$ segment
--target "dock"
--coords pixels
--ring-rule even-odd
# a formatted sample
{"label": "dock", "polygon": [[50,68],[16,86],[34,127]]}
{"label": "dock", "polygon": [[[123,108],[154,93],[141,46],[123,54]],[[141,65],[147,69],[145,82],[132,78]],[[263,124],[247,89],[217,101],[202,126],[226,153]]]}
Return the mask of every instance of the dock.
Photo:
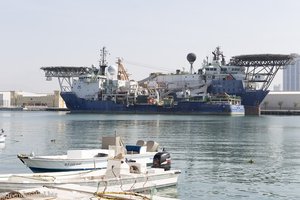
{"label": "dock", "polygon": [[300,110],[261,110],[261,115],[300,115]]}

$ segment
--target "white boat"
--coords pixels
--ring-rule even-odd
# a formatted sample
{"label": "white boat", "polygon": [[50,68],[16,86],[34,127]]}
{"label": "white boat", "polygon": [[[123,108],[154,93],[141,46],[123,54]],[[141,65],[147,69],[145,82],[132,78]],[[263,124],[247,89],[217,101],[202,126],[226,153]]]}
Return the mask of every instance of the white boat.
{"label": "white boat", "polygon": [[2,134],[0,134],[0,143],[4,143],[6,138],[6,135]]}
{"label": "white boat", "polygon": [[6,138],[6,134],[5,136],[4,131],[5,130],[1,129],[0,138],[0,143],[4,143]]}
{"label": "white boat", "polygon": [[72,184],[65,184],[67,185],[53,186],[47,186],[29,189],[25,189],[23,190],[0,193],[0,199],[20,200],[18,199],[22,198],[28,200],[47,200],[51,199],[56,200],[56,199],[71,200],[78,199],[83,200],[104,199],[137,200],[175,200],[177,199],[164,197],[153,195],[150,191],[150,194],[146,193],[138,193],[131,191],[124,191],[119,188],[121,187],[110,187],[108,191],[103,191],[97,190],[97,188]]}
{"label": "white boat", "polygon": [[112,136],[114,137],[102,137],[102,149],[73,150],[68,150],[66,155],[57,155],[43,156],[35,155],[32,153],[28,155],[24,154],[18,154],[18,158],[28,167],[34,172],[52,172],[65,171],[84,170],[101,169],[105,169],[107,165],[107,159],[112,158],[122,152],[124,153],[127,160],[133,160],[140,163],[145,163],[149,166],[152,165],[154,156],[158,150],[158,143],[151,141],[146,142],[139,140],[136,145],[128,145],[124,146],[122,141],[120,137]]}
{"label": "white boat", "polygon": [[[165,170],[162,168],[147,168],[145,163],[127,162],[123,159],[109,159],[107,163],[107,169],[97,170],[72,171],[66,172],[38,173],[14,174],[6,174],[0,175],[0,187],[2,191],[7,191],[46,186],[55,186],[65,184],[76,184],[86,186],[96,187],[98,191],[105,191],[110,188],[119,186],[118,187],[125,191],[135,191],[148,189],[165,187],[175,185],[177,184],[178,177],[180,173],[180,170]],[[165,161],[162,157],[158,162],[161,164]]]}

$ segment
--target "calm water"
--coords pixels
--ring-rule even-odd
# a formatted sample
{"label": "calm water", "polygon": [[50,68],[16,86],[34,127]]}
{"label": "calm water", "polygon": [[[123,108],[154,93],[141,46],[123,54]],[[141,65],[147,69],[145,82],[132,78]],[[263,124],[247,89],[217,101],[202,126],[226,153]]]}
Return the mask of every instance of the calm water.
{"label": "calm water", "polygon": [[[62,112],[1,112],[0,113],[0,128],[5,129],[7,136],[5,146],[0,148],[0,173],[16,173],[31,172],[15,157],[19,153],[29,153],[33,151],[37,154],[54,154],[65,153],[67,149],[101,148],[101,136],[110,135],[116,131],[122,137],[125,142],[134,144],[138,139],[151,140],[157,141],[171,153],[172,159],[172,167],[182,169],[177,189],[173,188],[163,191],[168,195],[174,195],[181,199],[300,199],[300,117],[290,116],[233,117],[223,116],[174,116],[152,115],[115,115],[79,114],[73,115]],[[50,141],[55,138],[55,143]],[[252,159],[254,163],[248,163]]]}

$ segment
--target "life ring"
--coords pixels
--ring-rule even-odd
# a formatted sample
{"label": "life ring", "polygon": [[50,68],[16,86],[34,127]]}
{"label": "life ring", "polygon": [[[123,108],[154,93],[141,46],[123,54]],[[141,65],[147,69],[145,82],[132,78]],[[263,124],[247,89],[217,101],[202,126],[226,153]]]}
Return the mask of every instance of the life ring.
{"label": "life ring", "polygon": [[153,98],[149,98],[148,100],[148,104],[154,104],[154,99]]}

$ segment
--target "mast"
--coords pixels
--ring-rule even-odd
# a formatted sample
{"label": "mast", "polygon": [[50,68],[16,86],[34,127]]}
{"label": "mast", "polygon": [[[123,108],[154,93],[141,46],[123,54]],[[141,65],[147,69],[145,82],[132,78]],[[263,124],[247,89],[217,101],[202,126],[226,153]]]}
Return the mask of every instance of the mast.
{"label": "mast", "polygon": [[100,59],[99,63],[100,71],[100,75],[105,75],[105,68],[107,67],[107,63],[106,58],[108,51],[107,52],[106,47],[103,47],[100,51]]}

